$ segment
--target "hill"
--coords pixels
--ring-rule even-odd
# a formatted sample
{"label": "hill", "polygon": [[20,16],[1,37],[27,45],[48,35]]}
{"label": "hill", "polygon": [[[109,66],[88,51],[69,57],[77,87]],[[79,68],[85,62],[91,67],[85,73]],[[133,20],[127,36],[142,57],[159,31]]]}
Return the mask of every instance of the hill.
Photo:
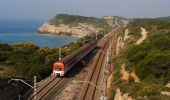
{"label": "hill", "polygon": [[[124,30],[118,34],[118,38],[122,38],[121,41],[117,41],[122,44],[124,44],[119,46],[119,52],[117,56],[115,57],[113,61],[114,67],[112,89],[112,90],[115,94],[118,87],[123,93],[128,93],[132,98],[142,100],[169,100],[170,97],[163,95],[166,92],[170,91],[170,88],[167,88],[166,85],[169,82],[170,78],[170,61],[170,20],[163,20],[159,18],[155,18],[157,19],[136,19],[131,22],[130,23],[127,29]],[[136,42],[143,37],[142,33],[140,32],[145,32],[146,36],[146,38],[139,43]]]}
{"label": "hill", "polygon": [[60,14],[58,15],[57,15],[53,18],[43,24],[38,30],[38,32],[43,33],[52,33],[62,35],[60,34],[69,35],[75,35],[79,37],[83,37],[87,35],[89,35],[93,33],[105,33],[103,32],[107,33],[110,27],[108,23],[107,23],[105,19],[98,18],[92,17],[88,17],[76,15]]}
{"label": "hill", "polygon": [[170,16],[166,16],[168,17],[160,17],[156,19],[165,20],[170,20]]}

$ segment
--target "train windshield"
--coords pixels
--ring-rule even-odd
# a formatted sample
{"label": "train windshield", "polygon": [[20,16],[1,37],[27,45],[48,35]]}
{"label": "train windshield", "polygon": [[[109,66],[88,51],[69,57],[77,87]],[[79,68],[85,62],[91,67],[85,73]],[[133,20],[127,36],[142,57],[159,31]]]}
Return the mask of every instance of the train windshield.
{"label": "train windshield", "polygon": [[58,71],[62,71],[62,66],[61,65],[57,65],[56,71],[57,70]]}

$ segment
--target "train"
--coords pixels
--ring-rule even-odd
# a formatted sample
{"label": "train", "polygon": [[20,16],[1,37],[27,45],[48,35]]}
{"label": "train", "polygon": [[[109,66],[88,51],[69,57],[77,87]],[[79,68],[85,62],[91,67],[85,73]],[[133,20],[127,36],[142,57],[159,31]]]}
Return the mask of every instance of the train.
{"label": "train", "polygon": [[83,58],[90,52],[97,47],[97,42],[98,41],[94,40],[90,42],[81,47],[73,52],[69,55],[65,57],[59,61],[54,63],[53,68],[53,75],[56,76],[63,76],[71,70],[73,66],[77,63]]}

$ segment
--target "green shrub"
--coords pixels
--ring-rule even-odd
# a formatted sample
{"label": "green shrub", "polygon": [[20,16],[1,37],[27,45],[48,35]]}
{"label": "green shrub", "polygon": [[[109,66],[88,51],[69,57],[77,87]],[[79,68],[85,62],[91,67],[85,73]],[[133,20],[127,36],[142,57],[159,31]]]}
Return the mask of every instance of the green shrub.
{"label": "green shrub", "polygon": [[168,34],[158,35],[156,35],[152,37],[150,41],[153,49],[154,48],[161,50],[170,50],[170,33],[166,33]]}
{"label": "green shrub", "polygon": [[6,54],[0,54],[0,62],[5,61],[7,58]]}
{"label": "green shrub", "polygon": [[23,43],[13,44],[12,47],[13,48],[15,52],[22,53],[31,53],[37,50],[38,48],[36,45],[30,42],[25,42],[27,43]]}
{"label": "green shrub", "polygon": [[48,66],[53,66],[54,62],[55,62],[59,59],[57,57],[59,56],[57,54],[54,54],[46,56],[45,61],[45,65]]}
{"label": "green shrub", "polygon": [[[133,37],[137,37],[136,31],[137,32],[140,27],[143,27],[147,29],[148,35],[147,40],[142,43],[138,45],[133,44],[136,40],[134,42],[130,42],[133,43],[129,45],[128,44],[126,49],[114,59],[114,71],[113,86],[115,92],[116,88],[121,88],[121,90],[125,93],[129,93],[133,98],[141,100],[145,99],[148,100],[169,100],[169,98],[165,96],[161,95],[161,91],[170,91],[165,88],[165,85],[169,82],[170,78],[170,31],[170,21],[165,20],[151,19],[136,19],[130,25],[131,34],[136,35],[136,36]],[[129,71],[135,71],[135,72],[140,79],[140,83],[135,83],[131,77],[129,78],[129,82],[127,81],[123,81],[119,75],[120,73],[120,65],[124,63],[125,62],[126,64],[126,69]],[[140,97],[141,99],[138,98]]]}
{"label": "green shrub", "polygon": [[13,48],[7,44],[0,44],[0,52],[9,51],[13,51]]}

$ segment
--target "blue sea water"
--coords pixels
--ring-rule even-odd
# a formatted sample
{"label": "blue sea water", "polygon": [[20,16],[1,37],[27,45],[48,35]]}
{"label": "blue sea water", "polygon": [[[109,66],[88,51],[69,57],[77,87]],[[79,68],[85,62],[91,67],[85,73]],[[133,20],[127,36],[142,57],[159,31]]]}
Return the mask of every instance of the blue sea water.
{"label": "blue sea water", "polygon": [[60,36],[52,34],[41,34],[36,32],[39,26],[40,27],[43,23],[45,21],[41,21],[19,20],[0,20],[0,43],[3,44],[5,43],[10,44],[26,42],[32,42],[37,45],[41,47],[48,47],[55,48],[60,47],[75,41],[78,38],[71,36]]}

